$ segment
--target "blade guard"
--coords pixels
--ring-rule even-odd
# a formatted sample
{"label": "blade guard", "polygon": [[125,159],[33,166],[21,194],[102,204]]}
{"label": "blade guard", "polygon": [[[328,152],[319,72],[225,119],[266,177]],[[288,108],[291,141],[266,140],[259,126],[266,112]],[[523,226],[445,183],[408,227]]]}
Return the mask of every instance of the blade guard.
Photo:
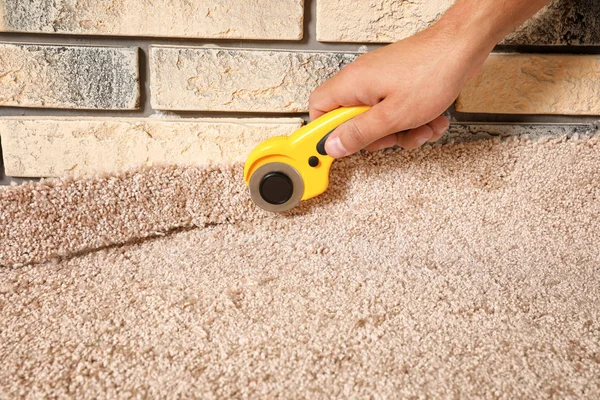
{"label": "blade guard", "polygon": [[[329,182],[329,173],[333,158],[326,154],[322,154],[316,149],[319,142],[324,141],[328,135],[340,125],[370,109],[368,106],[340,108],[330,112],[301,128],[289,136],[281,136],[268,139],[257,145],[247,158],[244,170],[244,178],[247,185],[254,171],[266,164],[274,162],[282,162],[295,168],[303,178],[305,188],[302,200],[306,200],[321,194],[327,189]],[[314,165],[316,157],[318,164]]]}

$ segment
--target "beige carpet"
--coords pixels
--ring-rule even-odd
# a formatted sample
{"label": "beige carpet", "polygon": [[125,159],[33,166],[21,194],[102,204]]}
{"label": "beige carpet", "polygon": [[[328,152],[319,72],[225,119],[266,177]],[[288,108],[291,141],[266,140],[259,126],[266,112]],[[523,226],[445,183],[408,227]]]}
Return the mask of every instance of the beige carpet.
{"label": "beige carpet", "polygon": [[537,137],[487,139],[429,147],[416,152],[390,151],[334,163],[333,185],[326,195],[284,216],[258,212],[248,201],[238,166],[201,168],[161,167],[94,179],[55,181],[0,190],[0,361],[0,397],[149,398],[396,398],[401,397],[596,398],[600,396],[600,143],[599,137]]}

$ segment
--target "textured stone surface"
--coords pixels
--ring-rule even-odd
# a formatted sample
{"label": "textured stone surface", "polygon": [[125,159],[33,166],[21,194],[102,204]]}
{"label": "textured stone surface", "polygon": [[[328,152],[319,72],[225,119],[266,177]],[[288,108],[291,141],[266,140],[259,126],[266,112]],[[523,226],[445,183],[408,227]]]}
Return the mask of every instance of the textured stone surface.
{"label": "textured stone surface", "polygon": [[0,0],[0,29],[4,31],[74,34],[181,37],[298,40],[302,38],[303,20],[303,0],[242,0],[153,0],[53,0]]}
{"label": "textured stone surface", "polygon": [[[451,0],[415,0],[411,1],[383,0],[318,0],[317,5],[317,39],[321,41],[344,42],[390,42],[405,38],[425,28],[437,20],[455,1]],[[600,44],[600,3],[596,0],[553,0],[549,5],[514,33],[507,37],[503,44],[554,44],[558,45],[585,44]]]}
{"label": "textured stone surface", "polygon": [[321,41],[344,42],[381,42],[386,43],[405,38],[425,28],[435,21],[453,4],[455,0],[417,0],[413,1],[383,0],[318,0],[317,5],[317,40]]}
{"label": "textured stone surface", "polygon": [[154,46],[150,53],[152,106],[157,109],[168,110],[193,110],[259,112],[304,112],[308,110],[308,99],[311,92],[318,86],[356,58],[357,54],[311,52],[299,52],[203,48],[186,48]]}
{"label": "textured stone surface", "polygon": [[489,58],[480,74],[465,87],[456,103],[456,109],[461,112],[522,114],[553,114],[600,115],[600,55],[538,55],[516,54],[495,54]]}
{"label": "textured stone surface", "polygon": [[596,0],[553,0],[550,4],[503,41],[502,44],[526,44],[549,45],[600,45],[600,2]]}
{"label": "textured stone surface", "polygon": [[123,48],[0,44],[0,105],[5,106],[86,109],[137,109],[139,101],[138,48]]}
{"label": "textured stone surface", "polygon": [[90,118],[86,119],[66,118],[45,119],[47,118],[10,118],[0,119],[0,129],[6,172],[7,176],[48,177],[95,172],[107,172],[124,170],[134,166],[155,163],[200,164],[211,162],[242,162],[253,147],[261,141],[273,136],[290,134],[302,125],[302,119],[187,119],[173,120],[151,119],[112,119]]}

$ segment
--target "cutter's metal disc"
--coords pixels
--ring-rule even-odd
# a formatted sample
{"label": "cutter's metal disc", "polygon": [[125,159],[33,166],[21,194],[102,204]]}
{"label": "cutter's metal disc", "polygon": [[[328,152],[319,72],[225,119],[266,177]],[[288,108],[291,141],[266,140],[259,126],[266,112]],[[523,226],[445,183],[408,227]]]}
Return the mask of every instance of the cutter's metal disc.
{"label": "cutter's metal disc", "polygon": [[249,189],[251,198],[255,204],[267,211],[274,212],[281,212],[289,210],[297,206],[300,202],[304,193],[304,182],[302,177],[298,171],[288,164],[277,162],[273,162],[262,166],[255,171],[250,178],[249,183]]}

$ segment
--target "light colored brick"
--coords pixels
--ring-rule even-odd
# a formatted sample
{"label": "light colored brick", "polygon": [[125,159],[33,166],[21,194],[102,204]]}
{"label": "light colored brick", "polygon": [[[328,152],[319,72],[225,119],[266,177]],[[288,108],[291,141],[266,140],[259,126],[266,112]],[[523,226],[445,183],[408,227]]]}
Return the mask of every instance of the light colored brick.
{"label": "light colored brick", "polygon": [[152,106],[157,109],[166,110],[192,110],[254,112],[304,112],[308,110],[308,99],[312,90],[334,75],[343,67],[356,59],[357,54],[252,50],[212,48],[188,48],[155,46],[151,48],[150,54]]}
{"label": "light colored brick", "polygon": [[16,117],[0,119],[0,133],[7,176],[22,177],[54,177],[69,174],[81,174],[124,170],[134,166],[155,163],[199,164],[214,162],[232,163],[243,162],[254,146],[263,140],[273,136],[290,134],[302,125],[302,119],[112,119],[90,118],[85,119],[69,118],[24,118]]}
{"label": "light colored brick", "polygon": [[88,35],[146,36],[163,37],[249,39],[296,40],[302,39],[304,9],[303,0],[193,0],[101,0],[0,0],[0,30],[14,32],[49,33]]}
{"label": "light colored brick", "polygon": [[0,105],[5,106],[54,108],[85,109],[138,109],[139,95],[138,48],[130,48],[28,45],[15,44],[0,44]]}
{"label": "light colored brick", "polygon": [[331,42],[371,42],[386,43],[405,38],[427,27],[435,21],[453,4],[455,0],[417,0],[413,1],[381,0],[318,0],[317,5],[317,40]]}
{"label": "light colored brick", "polygon": [[[317,40],[328,42],[366,42],[387,43],[406,38],[434,23],[456,0],[417,0],[409,1],[387,0],[318,0],[317,5]],[[545,44],[560,45],[583,44],[589,45],[600,44],[600,3],[596,0],[553,0],[550,4],[515,32],[506,38],[502,44]]]}
{"label": "light colored brick", "polygon": [[493,54],[487,61],[481,73],[464,88],[457,101],[456,106],[457,111],[477,113],[537,114],[600,115],[600,55],[542,55],[520,54]]}

